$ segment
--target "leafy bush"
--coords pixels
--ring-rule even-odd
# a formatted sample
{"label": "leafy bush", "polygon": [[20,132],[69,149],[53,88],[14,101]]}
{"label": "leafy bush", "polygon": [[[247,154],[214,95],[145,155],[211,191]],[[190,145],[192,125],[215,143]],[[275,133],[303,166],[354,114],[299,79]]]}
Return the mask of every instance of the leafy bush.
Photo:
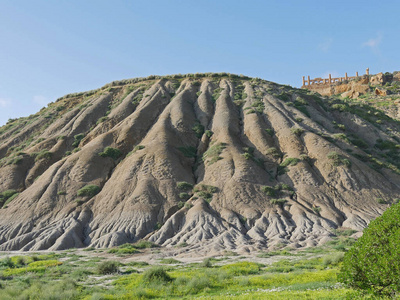
{"label": "leafy bush", "polygon": [[192,128],[192,129],[195,133],[196,137],[201,138],[204,132],[204,126],[198,123],[196,123]]}
{"label": "leafy bush", "polygon": [[183,181],[182,182],[178,182],[177,184],[177,188],[181,190],[185,190],[192,189],[193,187],[193,185],[187,182]]}
{"label": "leafy bush", "polygon": [[270,203],[276,205],[281,205],[287,202],[287,200],[285,199],[272,199],[271,198]]}
{"label": "leafy bush", "polygon": [[144,272],[142,277],[142,281],[146,283],[161,282],[168,282],[172,281],[172,279],[164,269],[165,268],[159,267],[152,267]]}
{"label": "leafy bush", "polygon": [[113,274],[118,272],[119,270],[119,263],[115,261],[107,261],[100,263],[97,267],[97,273],[102,275]]}
{"label": "leafy bush", "polygon": [[100,187],[96,185],[87,185],[79,190],[78,189],[77,195],[80,196],[85,196],[90,197],[90,198],[94,196],[100,192]]}
{"label": "leafy bush", "polygon": [[274,188],[269,186],[263,186],[261,189],[267,196],[274,197],[276,196],[276,192]]}
{"label": "leafy bush", "polygon": [[296,128],[291,128],[291,132],[296,135],[299,136],[305,131],[301,128],[295,127]]}
{"label": "leafy bush", "polygon": [[145,240],[141,240],[137,242],[134,245],[134,247],[138,249],[153,248],[158,247],[158,245],[152,242]]}
{"label": "leafy bush", "polygon": [[189,193],[183,192],[179,194],[179,198],[185,200],[186,200],[190,198],[190,195],[188,194]]}
{"label": "leafy bush", "polygon": [[80,142],[85,136],[84,134],[79,134],[74,136],[74,141],[72,145],[74,147],[78,147]]}
{"label": "leafy bush", "polygon": [[213,134],[214,133],[210,130],[206,130],[205,133],[208,138],[211,138]]}
{"label": "leafy bush", "polygon": [[110,157],[116,160],[122,155],[121,151],[118,149],[110,147],[106,147],[103,151],[98,154],[103,157]]}
{"label": "leafy bush", "polygon": [[165,264],[181,264],[182,262],[173,258],[164,258],[166,259],[162,259],[161,258],[160,263]]}
{"label": "leafy bush", "polygon": [[400,291],[400,255],[399,248],[400,250],[400,204],[395,204],[386,210],[383,215],[372,221],[354,245],[345,255],[341,271],[338,277],[340,281],[352,287],[368,290],[370,289],[378,293],[387,294],[392,295]]}

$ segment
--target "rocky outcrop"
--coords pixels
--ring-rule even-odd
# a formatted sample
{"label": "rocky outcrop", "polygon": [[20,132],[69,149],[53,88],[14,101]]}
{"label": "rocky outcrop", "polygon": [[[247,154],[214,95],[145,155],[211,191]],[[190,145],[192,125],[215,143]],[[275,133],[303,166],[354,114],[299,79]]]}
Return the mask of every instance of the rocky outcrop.
{"label": "rocky outcrop", "polygon": [[325,242],[339,226],[360,231],[400,195],[400,183],[397,166],[384,158],[398,155],[395,145],[400,137],[398,124],[387,119],[377,127],[373,120],[381,116],[368,113],[368,106],[353,111],[347,104],[270,82],[225,74],[205,76],[170,77],[112,84],[91,93],[62,98],[34,116],[13,121],[0,129],[1,152],[0,193],[13,188],[21,193],[0,210],[0,250],[57,250],[75,247],[109,247],[145,238],[166,247],[185,245],[187,250],[202,253],[215,253],[229,249],[243,252],[286,245],[294,247],[307,247]]}

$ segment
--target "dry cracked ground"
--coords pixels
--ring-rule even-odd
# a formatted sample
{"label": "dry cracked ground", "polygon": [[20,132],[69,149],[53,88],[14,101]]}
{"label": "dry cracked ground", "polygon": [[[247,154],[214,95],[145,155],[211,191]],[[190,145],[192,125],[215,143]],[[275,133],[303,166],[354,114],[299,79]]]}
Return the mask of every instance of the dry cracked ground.
{"label": "dry cracked ground", "polygon": [[314,93],[258,79],[222,73],[142,78],[111,83],[97,90],[63,97],[30,117],[12,120],[0,129],[0,225],[0,250],[56,250],[85,247],[105,248],[145,239],[187,255],[210,255],[232,250],[242,253],[285,246],[296,248],[318,245],[330,239],[337,228],[349,228],[359,231],[400,197],[399,153],[400,123],[374,108],[332,97],[322,97]]}

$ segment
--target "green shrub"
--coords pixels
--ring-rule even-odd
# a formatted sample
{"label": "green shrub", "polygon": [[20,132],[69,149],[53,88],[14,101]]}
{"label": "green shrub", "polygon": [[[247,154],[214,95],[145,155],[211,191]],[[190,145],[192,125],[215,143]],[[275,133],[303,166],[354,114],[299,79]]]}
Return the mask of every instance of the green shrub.
{"label": "green shrub", "polygon": [[304,132],[304,129],[296,127],[295,128],[291,128],[291,132],[296,135],[299,136]]}
{"label": "green shrub", "polygon": [[217,143],[209,148],[203,155],[203,161],[209,160],[208,161],[209,165],[210,164],[214,163],[222,158],[219,156],[226,147],[226,144],[224,143]]}
{"label": "green shrub", "polygon": [[86,185],[86,186],[78,190],[77,195],[80,196],[92,197],[99,193],[101,189],[99,186],[95,185]]}
{"label": "green shrub", "polygon": [[206,130],[205,133],[208,138],[211,138],[213,134],[214,133],[210,130]]}
{"label": "green shrub", "polygon": [[274,188],[269,186],[265,186],[261,187],[262,192],[264,192],[267,196],[274,197],[276,196],[276,192]]}
{"label": "green shrub", "polygon": [[138,249],[153,248],[158,247],[158,245],[152,242],[145,240],[141,240],[137,242],[134,245],[134,247]]}
{"label": "green shrub", "polygon": [[142,280],[144,283],[165,282],[170,282],[173,280],[172,279],[166,271],[161,267],[152,267],[144,272],[142,276]]}
{"label": "green shrub", "polygon": [[271,155],[276,158],[277,158],[281,157],[281,153],[280,152],[277,148],[273,147],[269,148],[268,148],[265,154],[267,155]]}
{"label": "green shrub", "polygon": [[204,126],[198,123],[196,124],[192,127],[192,129],[195,133],[196,137],[201,138],[204,132]]}
{"label": "green shrub", "polygon": [[104,148],[103,152],[101,152],[98,154],[102,157],[110,157],[114,159],[115,160],[117,160],[122,154],[120,150],[115,148],[109,147],[105,147],[107,148]]}
{"label": "green shrub", "polygon": [[350,160],[349,160],[338,153],[334,151],[331,152],[329,152],[327,156],[328,159],[332,160],[332,164],[335,166],[338,166],[343,165],[350,168],[351,164]]}
{"label": "green shrub", "polygon": [[7,190],[1,193],[0,194],[0,208],[2,207],[6,207],[10,202],[16,198],[19,194],[17,191],[13,190]]}
{"label": "green shrub", "polygon": [[107,120],[109,118],[106,116],[102,116],[104,117],[99,118],[96,123],[96,125],[97,125]]}
{"label": "green shrub", "polygon": [[372,221],[364,231],[362,237],[359,238],[354,245],[345,255],[342,267],[338,277],[340,281],[352,287],[367,290],[372,290],[378,293],[391,295],[400,292],[400,256],[400,221],[400,204],[394,204],[383,213],[383,215]]}
{"label": "green shrub", "polygon": [[183,181],[182,182],[178,182],[177,184],[177,188],[181,190],[185,190],[192,189],[193,187],[193,185],[187,182]]}
{"label": "green shrub", "polygon": [[119,263],[116,261],[107,261],[100,263],[97,267],[97,273],[102,275],[113,274],[118,272],[119,270]]}
{"label": "green shrub", "polygon": [[202,267],[207,268],[211,268],[212,266],[212,262],[210,258],[206,258],[202,261],[201,265]]}
{"label": "green shrub", "polygon": [[165,264],[181,264],[182,262],[173,258],[163,258],[165,259],[161,259],[160,262],[160,263]]}
{"label": "green shrub", "polygon": [[377,198],[376,201],[380,204],[386,204],[387,202],[382,198]]}
{"label": "green shrub", "polygon": [[287,202],[287,200],[285,199],[270,199],[270,203],[276,205],[281,205]]}
{"label": "green shrub", "polygon": [[74,141],[72,145],[74,147],[78,147],[80,143],[80,141],[86,136],[83,134],[79,134],[74,136]]}
{"label": "green shrub", "polygon": [[43,160],[47,160],[51,159],[53,153],[48,151],[49,150],[42,150],[42,151],[34,153],[32,153],[32,156],[35,157],[35,161]]}
{"label": "green shrub", "polygon": [[189,193],[183,192],[179,194],[179,198],[185,200],[186,200],[190,198],[190,195],[188,194]]}
{"label": "green shrub", "polygon": [[274,130],[272,129],[267,128],[267,129],[264,130],[268,133],[266,134],[269,134],[271,136],[275,135],[274,134]]}

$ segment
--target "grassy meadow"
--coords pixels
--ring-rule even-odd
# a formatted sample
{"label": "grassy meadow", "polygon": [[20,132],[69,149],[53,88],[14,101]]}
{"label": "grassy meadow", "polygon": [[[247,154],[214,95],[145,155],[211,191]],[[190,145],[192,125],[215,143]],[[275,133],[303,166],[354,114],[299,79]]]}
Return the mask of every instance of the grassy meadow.
{"label": "grassy meadow", "polygon": [[344,254],[355,240],[348,236],[351,232],[343,232],[323,246],[300,250],[292,249],[283,249],[271,252],[262,252],[241,256],[233,252],[227,252],[220,256],[195,260],[182,257],[166,257],[161,250],[150,243],[143,242],[132,245],[127,244],[111,249],[75,249],[57,252],[23,253],[12,252],[0,254],[0,299],[157,299],[331,299],[382,299],[367,292],[354,290],[344,286],[338,282],[337,277]]}

